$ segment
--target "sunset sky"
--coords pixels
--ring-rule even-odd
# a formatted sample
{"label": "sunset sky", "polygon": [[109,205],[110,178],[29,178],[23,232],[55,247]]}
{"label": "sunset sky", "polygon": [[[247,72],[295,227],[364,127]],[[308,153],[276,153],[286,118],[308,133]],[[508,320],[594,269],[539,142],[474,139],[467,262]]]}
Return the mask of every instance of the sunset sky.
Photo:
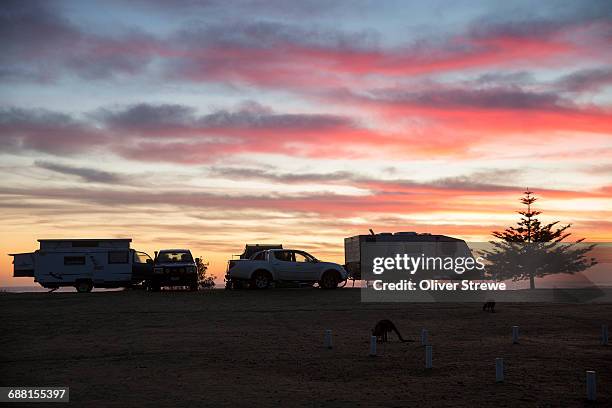
{"label": "sunset sky", "polygon": [[441,233],[471,240],[489,240],[491,232],[516,222],[520,196],[527,186],[536,193],[543,220],[572,223],[573,237],[612,242],[612,2],[608,1],[258,1],[142,1],[3,1],[0,6],[0,286],[30,285],[32,278],[13,279],[10,253],[37,250],[39,238],[132,237],[133,247],[150,253],[161,248],[186,247],[210,261],[212,272],[222,279],[226,259],[241,252],[245,243],[277,243],[306,250],[323,259],[343,261],[343,238],[373,230]]}

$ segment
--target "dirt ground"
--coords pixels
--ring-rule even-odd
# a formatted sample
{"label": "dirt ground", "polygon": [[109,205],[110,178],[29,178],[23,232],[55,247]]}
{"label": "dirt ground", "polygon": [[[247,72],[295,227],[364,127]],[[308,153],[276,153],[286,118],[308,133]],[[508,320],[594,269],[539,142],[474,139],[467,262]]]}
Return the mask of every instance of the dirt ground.
{"label": "dirt ground", "polygon": [[[539,304],[498,304],[496,314],[482,312],[479,304],[361,304],[359,290],[276,289],[261,292],[213,290],[196,293],[127,291],[83,294],[71,293],[0,294],[0,386],[69,386],[71,403],[86,406],[314,406],[318,407],[389,406],[582,406],[586,404],[585,369],[597,370],[598,396],[597,406],[612,406],[612,346],[600,346],[601,324],[612,324],[612,304],[584,305]],[[370,330],[379,319],[392,319],[405,337],[416,343],[398,343],[394,336],[386,346],[379,345],[379,357],[368,357]],[[420,329],[428,328],[433,349],[433,370],[424,369],[424,348],[419,344]],[[504,357],[506,382],[495,384],[495,357]],[[324,349],[324,329],[333,329],[334,349]],[[520,325],[520,344],[511,344],[511,325]]]}

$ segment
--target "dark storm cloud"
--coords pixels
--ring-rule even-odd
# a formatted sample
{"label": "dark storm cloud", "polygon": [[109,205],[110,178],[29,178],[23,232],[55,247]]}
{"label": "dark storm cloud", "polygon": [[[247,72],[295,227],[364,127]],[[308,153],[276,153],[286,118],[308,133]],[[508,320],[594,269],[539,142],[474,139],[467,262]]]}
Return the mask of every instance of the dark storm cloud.
{"label": "dark storm cloud", "polygon": [[78,167],[43,161],[36,161],[34,164],[38,167],[54,172],[67,175],[76,176],[87,182],[104,183],[108,183],[113,184],[121,182],[122,178],[119,174],[85,167]]}

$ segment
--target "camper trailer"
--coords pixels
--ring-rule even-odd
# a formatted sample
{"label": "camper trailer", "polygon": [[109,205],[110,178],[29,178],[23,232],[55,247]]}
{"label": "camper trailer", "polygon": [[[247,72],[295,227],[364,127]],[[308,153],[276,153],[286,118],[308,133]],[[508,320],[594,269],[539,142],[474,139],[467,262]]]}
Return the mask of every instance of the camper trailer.
{"label": "camper trailer", "polygon": [[150,256],[143,252],[139,252],[130,248],[131,239],[41,239],[39,249],[34,252],[13,254],[14,277],[34,277],[34,281],[46,288],[55,289],[60,287],[73,286],[80,292],[90,292],[94,287],[103,288],[127,287],[145,280],[152,273],[153,261]]}
{"label": "camper trailer", "polygon": [[[360,280],[365,273],[364,268],[367,266],[363,263],[365,247],[372,243],[379,247],[390,246],[403,247],[406,252],[419,251],[414,255],[418,256],[423,253],[428,256],[457,256],[472,257],[472,254],[467,244],[464,240],[442,235],[435,235],[428,233],[405,232],[387,233],[381,233],[375,234],[370,229],[370,234],[353,236],[344,239],[345,255],[345,268],[349,274],[349,278],[355,280]],[[465,279],[476,279],[481,278],[480,274],[472,273],[468,273],[460,276]],[[434,278],[454,278],[459,276],[447,275],[444,273]]]}

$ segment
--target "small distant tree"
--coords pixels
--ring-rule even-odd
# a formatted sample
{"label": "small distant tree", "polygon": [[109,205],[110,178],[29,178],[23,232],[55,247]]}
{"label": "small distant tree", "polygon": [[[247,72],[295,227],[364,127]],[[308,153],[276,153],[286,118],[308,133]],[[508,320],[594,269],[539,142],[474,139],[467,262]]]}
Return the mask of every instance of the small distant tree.
{"label": "small distant tree", "polygon": [[196,263],[198,278],[198,284],[199,288],[206,289],[211,289],[215,287],[215,282],[216,276],[212,275],[207,275],[209,263],[204,263],[201,257],[196,259]]}
{"label": "small distant tree", "polygon": [[596,245],[577,245],[585,240],[582,238],[572,243],[562,242],[572,234],[568,232],[571,225],[558,226],[558,221],[543,225],[536,217],[542,212],[534,210],[532,206],[537,199],[530,190],[526,190],[520,202],[526,206],[526,210],[517,212],[522,216],[515,226],[507,228],[503,231],[495,231],[491,234],[502,241],[489,241],[494,249],[490,251],[483,251],[490,264],[487,269],[492,278],[499,280],[506,280],[510,279],[514,281],[529,280],[531,289],[535,289],[535,278],[560,273],[573,274],[587,269],[596,264],[595,258],[587,258],[586,254],[593,249]]}

